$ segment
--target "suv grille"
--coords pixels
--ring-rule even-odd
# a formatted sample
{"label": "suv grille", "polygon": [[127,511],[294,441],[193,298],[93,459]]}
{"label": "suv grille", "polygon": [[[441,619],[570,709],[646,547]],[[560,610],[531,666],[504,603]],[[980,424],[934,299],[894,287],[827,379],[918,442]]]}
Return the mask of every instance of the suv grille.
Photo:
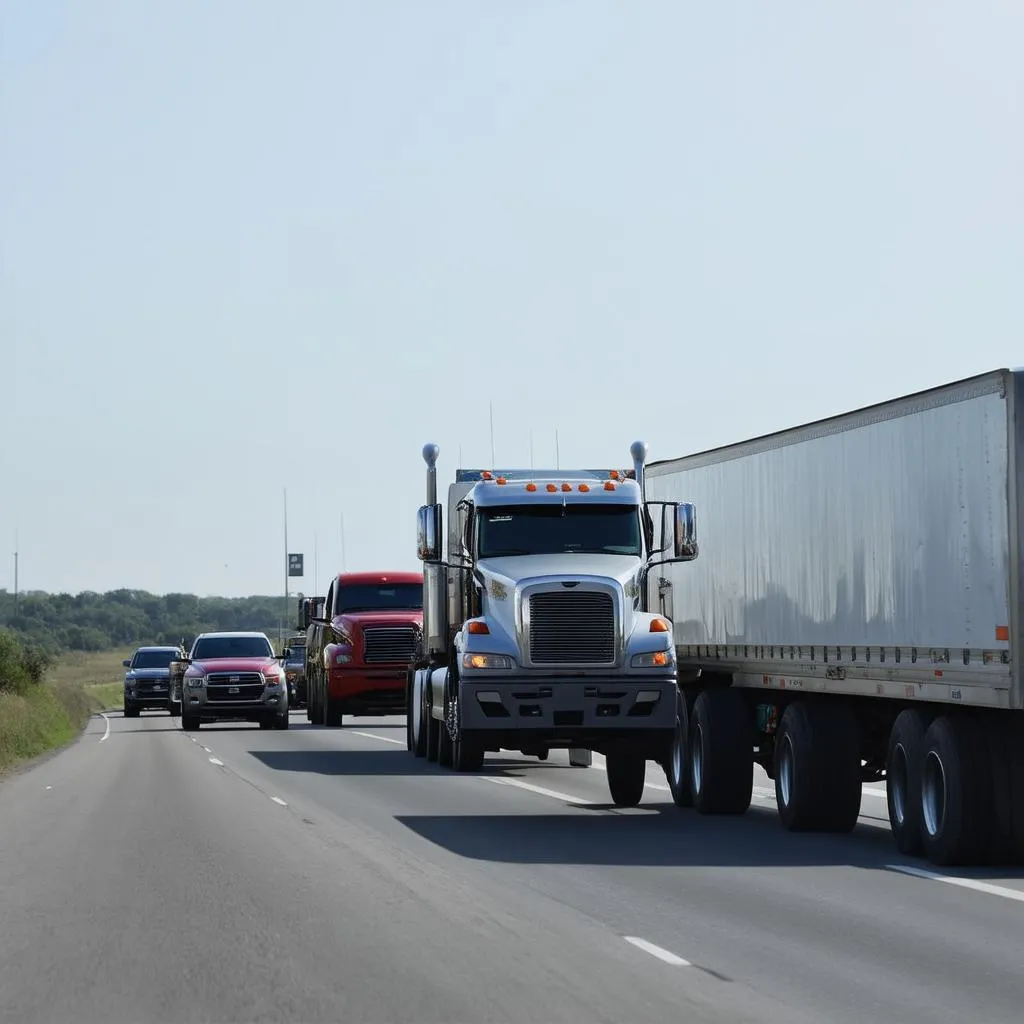
{"label": "suv grille", "polygon": [[615,660],[615,613],[612,595],[602,592],[561,590],[535,594],[530,597],[530,659],[535,664],[569,664],[578,663],[613,664]]}
{"label": "suv grille", "polygon": [[389,663],[410,664],[415,658],[416,634],[413,628],[406,626],[398,627],[369,627],[363,631],[364,659],[366,664]]}
{"label": "suv grille", "polygon": [[206,696],[208,702],[224,703],[261,700],[264,690],[265,682],[261,673],[247,672],[238,673],[212,673],[207,678]]}

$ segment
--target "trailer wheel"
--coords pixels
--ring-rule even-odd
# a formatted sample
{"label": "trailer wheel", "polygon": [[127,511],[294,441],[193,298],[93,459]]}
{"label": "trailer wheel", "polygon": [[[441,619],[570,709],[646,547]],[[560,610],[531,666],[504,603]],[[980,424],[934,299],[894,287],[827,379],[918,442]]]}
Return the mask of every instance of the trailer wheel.
{"label": "trailer wheel", "polygon": [[704,690],[697,698],[690,718],[689,749],[691,793],[694,807],[700,814],[741,814],[749,807],[752,795],[753,775],[753,729],[741,694],[730,688]]}
{"label": "trailer wheel", "polygon": [[606,757],[606,770],[610,794],[613,804],[618,807],[636,807],[641,801],[645,785],[646,769],[646,760],[643,755],[629,751],[610,751]]}
{"label": "trailer wheel", "polygon": [[916,856],[922,852],[921,775],[925,732],[931,721],[918,709],[906,709],[897,716],[890,735],[886,763],[886,791],[890,826],[896,846],[903,855]]}
{"label": "trailer wheel", "polygon": [[925,854],[932,863],[943,866],[966,865],[982,862],[988,853],[993,830],[991,775],[987,748],[974,718],[944,715],[933,721],[925,733],[921,780],[922,837]]}
{"label": "trailer wheel", "polygon": [[990,769],[992,778],[992,794],[994,819],[991,858],[991,863],[1016,865],[1024,863],[1024,731],[1000,722],[988,731]]}
{"label": "trailer wheel", "polygon": [[666,775],[675,805],[679,807],[693,807],[693,795],[691,785],[690,756],[689,750],[690,712],[686,696],[682,691],[677,689],[676,694],[676,723]]}
{"label": "trailer wheel", "polygon": [[778,811],[783,827],[789,831],[850,832],[857,823],[862,795],[859,737],[855,717],[844,708],[798,700],[787,708],[780,723],[775,746],[775,786]]}

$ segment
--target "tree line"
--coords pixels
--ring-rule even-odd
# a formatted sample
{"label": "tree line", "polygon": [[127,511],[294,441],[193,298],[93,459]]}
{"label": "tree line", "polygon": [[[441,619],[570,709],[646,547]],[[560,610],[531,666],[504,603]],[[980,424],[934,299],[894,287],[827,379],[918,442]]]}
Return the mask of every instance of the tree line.
{"label": "tree line", "polygon": [[[98,651],[134,645],[189,643],[200,632],[223,630],[263,630],[273,638],[286,613],[282,596],[254,596],[237,598],[207,597],[178,593],[155,595],[142,590],[122,589],[101,593],[91,592],[51,594],[37,591],[19,593],[16,604],[13,593],[0,588],[0,627],[13,634],[24,647],[53,655],[68,651]],[[284,627],[290,631],[295,625],[298,599],[289,600]]]}

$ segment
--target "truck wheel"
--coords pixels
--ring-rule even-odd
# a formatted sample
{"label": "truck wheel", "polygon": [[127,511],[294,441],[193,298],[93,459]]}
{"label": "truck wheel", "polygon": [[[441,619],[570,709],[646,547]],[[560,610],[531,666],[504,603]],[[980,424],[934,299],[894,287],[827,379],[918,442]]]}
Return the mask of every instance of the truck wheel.
{"label": "truck wheel", "polygon": [[681,690],[676,691],[676,722],[671,753],[666,775],[675,805],[679,807],[693,807],[693,796],[691,786],[690,758],[688,741],[690,729],[690,717],[688,703],[685,695]]}
{"label": "truck wheel", "polygon": [[1006,723],[995,724],[989,723],[987,727],[990,769],[992,778],[993,836],[989,861],[997,865],[1007,864],[1016,866],[1024,862],[1024,730],[1014,728]]}
{"label": "truck wheel", "polygon": [[274,724],[272,719],[267,717],[263,717],[258,720],[258,725],[261,730],[270,730]]}
{"label": "truck wheel", "polygon": [[991,774],[986,746],[975,719],[965,717],[944,715],[934,720],[925,732],[921,776],[922,837],[925,854],[932,863],[943,866],[968,865],[982,862],[988,852],[993,829],[991,794]]}
{"label": "truck wheel", "polygon": [[890,734],[886,762],[886,794],[891,831],[898,850],[906,856],[917,856],[922,852],[921,773],[925,732],[931,721],[918,709],[906,709],[897,716]]}
{"label": "truck wheel", "polygon": [[185,731],[198,731],[200,727],[200,720],[199,716],[190,715],[183,713],[181,718],[182,728]]}
{"label": "truck wheel", "polygon": [[426,700],[426,683],[417,672],[418,682],[414,691],[414,699],[416,711],[416,716],[414,722],[414,756],[421,758],[428,756],[428,743],[430,718]]}
{"label": "truck wheel", "polygon": [[169,702],[169,713],[172,718],[180,717],[182,712],[182,706],[180,701],[172,701]]}
{"label": "truck wheel", "polygon": [[854,828],[859,814],[862,792],[858,731],[855,719],[846,709],[822,704],[798,701],[789,706],[783,714],[776,739],[775,754],[775,786],[778,811],[783,827],[789,831],[848,832]]}
{"label": "truck wheel", "polygon": [[289,729],[290,721],[288,712],[286,711],[285,713],[276,715],[271,723],[274,729],[280,731]]}
{"label": "truck wheel", "polygon": [[343,715],[329,695],[324,695],[323,725],[328,728],[338,728],[342,727],[343,721]]}
{"label": "truck wheel", "polygon": [[731,688],[704,690],[695,701],[690,719],[689,751],[690,755],[690,785],[694,808],[701,814],[742,814],[749,808],[752,795],[753,777],[753,728],[741,695]]}
{"label": "truck wheel", "polygon": [[636,807],[641,801],[645,785],[646,767],[646,760],[643,755],[628,751],[610,751],[606,757],[606,767],[609,790],[613,804],[618,807]]}
{"label": "truck wheel", "polygon": [[456,698],[454,709],[455,725],[455,738],[453,744],[453,766],[456,771],[461,772],[479,771],[483,765],[485,754],[484,744],[472,732],[468,734],[462,729],[460,709]]}
{"label": "truck wheel", "polygon": [[123,717],[128,718],[136,718],[140,716],[140,709],[135,705],[125,700],[123,711]]}

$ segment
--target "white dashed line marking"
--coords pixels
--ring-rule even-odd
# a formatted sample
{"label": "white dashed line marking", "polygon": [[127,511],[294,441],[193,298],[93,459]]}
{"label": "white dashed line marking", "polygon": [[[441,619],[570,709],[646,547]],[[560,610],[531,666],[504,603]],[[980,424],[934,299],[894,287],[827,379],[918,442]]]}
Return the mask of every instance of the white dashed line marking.
{"label": "white dashed line marking", "polygon": [[642,938],[629,936],[624,936],[625,941],[644,951],[668,964],[675,966],[693,966],[690,962]]}
{"label": "white dashed line marking", "polygon": [[208,753],[208,754],[213,752],[210,748],[203,746],[203,750]]}
{"label": "white dashed line marking", "polygon": [[44,788],[47,790],[52,790],[52,785],[48,785]]}
{"label": "white dashed line marking", "polygon": [[884,866],[890,870],[925,879],[929,879],[1020,902],[1024,902],[1024,891],[1012,889],[979,880],[944,875],[926,870],[903,865],[896,865],[890,864]]}
{"label": "white dashed line marking", "polygon": [[99,743],[107,740],[110,734],[110,722],[105,714],[101,713],[101,716],[104,720],[106,728],[104,734],[100,739]]}
{"label": "white dashed line marking", "polygon": [[400,740],[390,737],[382,736],[375,734],[353,730],[344,730],[349,734],[399,745],[405,747],[405,740]]}
{"label": "white dashed line marking", "polygon": [[483,780],[500,785],[510,786],[565,802],[571,805],[582,806],[594,806],[594,802],[562,792],[535,785],[521,780],[487,776],[477,776]]}
{"label": "white dashed line marking", "polygon": [[278,804],[282,806],[288,806],[286,802],[282,799],[276,796],[271,796],[271,800]]}
{"label": "white dashed line marking", "polygon": [[224,766],[224,763],[220,760],[214,757],[208,757],[209,762],[217,766]]}

